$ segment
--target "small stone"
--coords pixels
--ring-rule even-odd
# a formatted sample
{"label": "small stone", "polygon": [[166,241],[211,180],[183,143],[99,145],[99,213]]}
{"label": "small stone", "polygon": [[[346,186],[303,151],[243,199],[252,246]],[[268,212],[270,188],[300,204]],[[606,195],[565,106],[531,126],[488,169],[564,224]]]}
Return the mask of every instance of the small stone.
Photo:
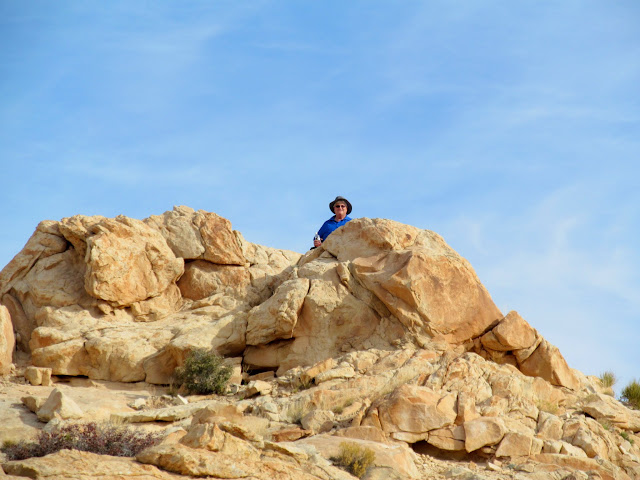
{"label": "small stone", "polygon": [[47,386],[51,385],[51,379],[52,369],[33,366],[28,366],[25,370],[24,375],[25,379],[35,386],[43,385]]}
{"label": "small stone", "polygon": [[147,404],[147,400],[144,398],[138,398],[133,401],[128,403],[127,405],[131,408],[135,410],[142,410]]}

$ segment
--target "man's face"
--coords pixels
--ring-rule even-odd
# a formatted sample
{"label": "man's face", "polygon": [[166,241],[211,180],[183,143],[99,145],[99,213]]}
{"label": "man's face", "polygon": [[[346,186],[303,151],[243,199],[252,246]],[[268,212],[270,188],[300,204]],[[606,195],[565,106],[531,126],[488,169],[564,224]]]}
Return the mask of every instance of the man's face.
{"label": "man's face", "polygon": [[341,202],[337,202],[334,206],[334,211],[336,215],[340,218],[344,218],[346,216],[347,212],[347,206],[345,203]]}

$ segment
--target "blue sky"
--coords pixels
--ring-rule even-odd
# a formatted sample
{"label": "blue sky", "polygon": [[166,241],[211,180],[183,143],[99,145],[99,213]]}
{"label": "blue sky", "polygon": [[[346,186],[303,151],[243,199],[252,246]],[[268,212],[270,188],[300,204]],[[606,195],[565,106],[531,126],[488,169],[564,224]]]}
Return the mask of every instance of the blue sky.
{"label": "blue sky", "polygon": [[23,2],[0,0],[0,164],[2,168],[0,268],[20,251],[39,221],[81,214],[143,218],[182,205],[219,213],[252,242],[303,252],[310,247],[315,230],[330,216],[327,203],[337,195],[347,196],[354,206],[353,217],[382,217],[436,231],[472,264],[502,311],[516,310],[562,351],[571,366],[591,375],[612,369],[620,379],[617,390],[640,375],[640,28],[640,3],[633,1],[330,1],[201,1]]}

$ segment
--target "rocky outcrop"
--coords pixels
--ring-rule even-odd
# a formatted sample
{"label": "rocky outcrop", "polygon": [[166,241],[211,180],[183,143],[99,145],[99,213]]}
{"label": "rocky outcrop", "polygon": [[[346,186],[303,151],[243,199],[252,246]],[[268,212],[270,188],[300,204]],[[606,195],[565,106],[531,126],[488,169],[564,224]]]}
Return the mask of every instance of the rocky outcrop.
{"label": "rocky outcrop", "polygon": [[[44,423],[91,418],[91,412],[51,385],[58,378],[80,376],[99,381],[166,385],[193,348],[214,349],[236,367],[235,386],[221,399],[189,398],[183,405],[153,408],[134,402],[136,411],[119,408],[110,418],[118,423],[175,423],[165,442],[138,454],[138,461],[151,468],[149,478],[213,476],[219,478],[352,478],[330,464],[343,441],[374,450],[376,461],[367,478],[418,478],[435,474],[425,456],[485,459],[489,470],[499,472],[502,464],[520,465],[522,472],[562,479],[583,467],[604,478],[624,479],[640,473],[640,416],[601,391],[598,383],[569,367],[560,352],[516,312],[501,313],[467,261],[450,248],[438,234],[383,219],[355,219],[334,232],[322,246],[303,255],[249,243],[222,216],[177,206],[172,211],[143,220],[79,216],[41,223],[27,245],[0,273],[0,372],[10,373],[16,348],[34,364],[24,374],[34,388],[46,389],[48,396],[22,395],[23,403]],[[23,468],[46,479],[45,466],[59,461],[84,462],[59,455],[7,464],[9,469]],[[467,473],[443,472],[451,478]]]}

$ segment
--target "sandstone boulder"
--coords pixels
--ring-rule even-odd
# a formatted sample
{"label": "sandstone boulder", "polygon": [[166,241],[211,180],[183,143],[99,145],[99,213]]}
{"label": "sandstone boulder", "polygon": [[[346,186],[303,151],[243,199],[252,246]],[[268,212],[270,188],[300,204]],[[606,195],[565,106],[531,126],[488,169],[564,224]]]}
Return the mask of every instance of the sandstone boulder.
{"label": "sandstone boulder", "polygon": [[87,267],[84,284],[87,292],[94,297],[111,303],[116,306],[127,306],[163,294],[184,272],[184,261],[176,257],[162,236],[156,231],[140,221],[121,216],[114,219],[106,219],[94,226],[95,234],[86,238],[87,250],[86,262]]}
{"label": "sandstone boulder", "polygon": [[481,417],[463,424],[465,435],[465,448],[467,452],[471,452],[488,445],[496,445],[502,440],[506,432],[504,422],[501,418],[493,417]]}
{"label": "sandstone boulder", "polygon": [[411,443],[426,439],[430,431],[442,428],[453,424],[457,416],[456,407],[456,396],[452,394],[445,395],[438,393],[427,387],[422,387],[411,385],[403,385],[392,394],[383,403],[378,406],[379,421],[383,431],[398,440],[402,440]]}
{"label": "sandstone boulder", "polygon": [[26,380],[30,382],[33,385],[37,385],[50,386],[52,382],[51,379],[51,375],[52,371],[51,368],[44,368],[38,367],[30,366],[25,369],[24,375]]}
{"label": "sandstone boulder", "polygon": [[304,301],[309,291],[310,281],[305,278],[288,280],[281,284],[272,297],[249,312],[246,336],[246,344],[251,345],[267,344],[279,339],[290,339],[292,335],[302,309]]}
{"label": "sandstone boulder", "polygon": [[242,298],[249,294],[247,287],[250,285],[250,277],[248,269],[243,266],[229,265],[218,265],[202,260],[197,260],[186,264],[185,268],[185,272],[178,282],[178,286],[183,297],[193,300],[200,300],[215,294],[222,293],[231,296]]}
{"label": "sandstone boulder", "polygon": [[33,266],[38,260],[46,258],[54,254],[61,253],[67,249],[67,242],[60,233],[58,226],[58,222],[50,221],[43,221],[37,227],[34,233],[29,239],[23,248],[0,272],[0,295],[7,293],[13,286],[16,281],[24,276]]}
{"label": "sandstone boulder", "polygon": [[537,333],[517,312],[513,311],[507,314],[493,329],[481,337],[481,341],[484,347],[488,349],[500,351],[510,351],[530,348],[535,342],[537,338]]}
{"label": "sandstone boulder", "polygon": [[64,420],[69,419],[75,419],[82,418],[84,413],[76,403],[60,389],[56,388],[51,393],[43,405],[38,409],[37,413],[38,419],[44,422],[47,422],[57,417]]}
{"label": "sandstone boulder", "polygon": [[355,439],[346,439],[342,437],[330,436],[326,434],[321,434],[299,440],[294,445],[303,446],[309,445],[314,447],[324,458],[329,459],[337,457],[340,452],[340,445],[343,443],[350,443],[362,448],[373,450],[375,458],[372,470],[368,474],[375,478],[380,478],[376,476],[376,470],[381,470],[384,474],[382,478],[395,478],[416,479],[420,478],[419,472],[416,466],[415,457],[415,453],[409,448],[401,443],[391,444],[386,444],[370,441]]}
{"label": "sandstone boulder", "polygon": [[420,338],[444,337],[451,343],[461,343],[479,335],[502,316],[468,262],[447,245],[441,237],[435,233],[384,219],[363,219],[354,220],[340,228],[323,243],[323,248],[343,262],[351,262],[353,274],[365,287],[371,291],[410,332]]}
{"label": "sandstone boulder", "polygon": [[636,432],[640,432],[640,412],[636,410],[631,410],[626,408],[612,397],[606,395],[596,394],[589,397],[582,408],[584,412],[601,422],[610,423],[620,428]]}
{"label": "sandstone boulder", "polygon": [[[143,465],[130,458],[115,457],[74,450],[60,450],[59,452],[43,457],[36,457],[18,461],[4,462],[3,467],[6,473],[15,476],[10,478],[36,478],[44,480],[69,479],[71,474],[78,479],[100,478],[102,480],[120,480],[124,478],[134,478],[138,480],[172,480],[177,478],[151,465]],[[1,473],[0,478],[4,478]]]}
{"label": "sandstone boulder", "polygon": [[519,363],[520,370],[527,375],[534,376],[538,376],[548,381],[554,385],[563,386],[573,390],[578,390],[580,387],[580,381],[567,364],[566,361],[557,348],[544,339],[530,356],[523,361]]}

